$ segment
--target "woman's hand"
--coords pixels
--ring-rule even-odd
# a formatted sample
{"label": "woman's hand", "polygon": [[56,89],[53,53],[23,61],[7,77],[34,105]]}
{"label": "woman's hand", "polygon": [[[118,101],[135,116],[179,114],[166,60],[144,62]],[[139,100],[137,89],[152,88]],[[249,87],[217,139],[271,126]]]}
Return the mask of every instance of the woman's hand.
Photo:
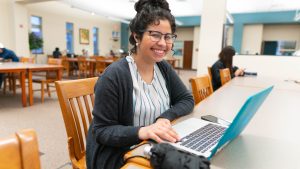
{"label": "woman's hand", "polygon": [[243,76],[244,74],[245,69],[238,69],[234,72],[235,76]]}
{"label": "woman's hand", "polygon": [[168,119],[160,118],[159,118],[154,124],[140,128],[140,129],[138,133],[139,139],[143,140],[152,139],[159,143],[166,141],[173,142],[179,141],[179,139],[180,139],[178,135],[172,127],[172,126],[169,120]]}

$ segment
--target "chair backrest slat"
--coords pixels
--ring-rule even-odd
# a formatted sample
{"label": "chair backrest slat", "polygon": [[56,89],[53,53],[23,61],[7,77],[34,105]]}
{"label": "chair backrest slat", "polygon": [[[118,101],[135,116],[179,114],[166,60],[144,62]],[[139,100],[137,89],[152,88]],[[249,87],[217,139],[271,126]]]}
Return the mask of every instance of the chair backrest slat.
{"label": "chair backrest slat", "polygon": [[[84,135],[85,139],[87,135],[87,128],[89,127],[87,123],[86,122],[85,114],[87,113],[89,112],[87,112],[85,113],[84,108],[83,110],[82,97],[78,97],[76,98],[78,105],[78,107],[80,111],[78,112],[80,112],[81,122],[83,125]],[[86,108],[90,106],[88,104],[87,107],[85,105],[86,110],[87,109],[89,108]]]}
{"label": "chair backrest slat", "polygon": [[92,112],[91,112],[88,100],[88,96],[83,96],[84,101],[86,109],[89,122],[91,122],[92,118],[91,117]]}
{"label": "chair backrest slat", "polygon": [[75,142],[75,143],[79,144],[79,146],[75,146],[75,151],[82,152],[82,148],[84,148],[84,143],[81,131],[82,130],[81,128],[83,127],[81,127],[78,115],[78,110],[77,112],[78,107],[76,107],[76,103],[75,103],[74,99],[70,99],[70,104],[73,114],[72,113],[73,117],[74,127],[72,126],[74,129],[73,131],[75,136],[73,138]]}

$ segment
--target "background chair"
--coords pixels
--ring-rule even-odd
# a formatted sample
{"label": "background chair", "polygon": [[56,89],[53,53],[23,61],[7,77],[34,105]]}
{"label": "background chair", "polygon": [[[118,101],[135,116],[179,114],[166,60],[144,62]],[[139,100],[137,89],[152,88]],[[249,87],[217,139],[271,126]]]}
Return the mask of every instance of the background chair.
{"label": "background chair", "polygon": [[211,67],[209,66],[207,68],[208,70],[208,74],[211,82],[212,84],[212,74]]}
{"label": "background chair", "polygon": [[[41,85],[41,89],[36,89],[32,91],[41,91],[41,101],[43,104],[44,100],[44,94],[45,90],[47,92],[49,97],[51,97],[51,92],[56,91],[54,90],[50,90],[51,87],[55,88],[54,83],[55,81],[59,80],[55,71],[50,71],[46,72],[46,77],[44,78],[33,78],[32,81],[34,83],[40,83]],[[48,58],[48,64],[53,65],[61,65],[62,63],[62,59],[52,58]],[[50,84],[52,83],[53,85]],[[45,88],[46,86],[46,90]]]}
{"label": "background chair", "polygon": [[64,70],[65,70],[67,74],[66,77],[69,78],[70,74],[73,75],[74,69],[73,63],[72,65],[68,60],[66,56],[63,56],[62,59],[62,64],[64,68]]}
{"label": "background chair", "polygon": [[36,134],[34,130],[32,129],[27,129],[19,132],[17,132],[13,135],[6,138],[4,138],[0,139],[0,168],[3,169],[39,169],[41,168],[38,148],[38,143]]}
{"label": "background chair", "polygon": [[220,74],[221,82],[222,86],[226,83],[231,80],[231,76],[229,68],[224,68],[226,69],[220,69]]}
{"label": "background chair", "polygon": [[25,63],[34,63],[35,61],[33,57],[20,57],[20,62]]}
{"label": "background chair", "polygon": [[207,97],[213,93],[212,83],[211,82],[209,76],[205,75],[205,76],[196,77],[192,78],[189,80],[192,88],[192,91],[195,103],[196,104],[200,102]]}
{"label": "background chair", "polygon": [[95,58],[96,60],[96,70],[95,68],[96,72],[96,76],[97,74],[98,76],[103,73],[107,66],[107,63],[105,62],[105,58],[101,57],[97,57]]}
{"label": "background chair", "polygon": [[86,169],[85,152],[85,145],[87,134],[88,128],[91,122],[92,118],[92,111],[94,104],[94,87],[98,78],[99,77],[93,77],[95,78],[90,78],[74,80],[66,81],[59,81],[55,82],[56,87],[60,105],[65,125],[68,138],[68,143],[69,155],[74,169]]}
{"label": "background chair", "polygon": [[86,57],[80,56],[82,57],[78,57],[78,78],[82,77],[81,76],[82,73],[84,76],[85,77],[87,77],[87,75],[90,69],[90,67],[89,63],[86,59]]}

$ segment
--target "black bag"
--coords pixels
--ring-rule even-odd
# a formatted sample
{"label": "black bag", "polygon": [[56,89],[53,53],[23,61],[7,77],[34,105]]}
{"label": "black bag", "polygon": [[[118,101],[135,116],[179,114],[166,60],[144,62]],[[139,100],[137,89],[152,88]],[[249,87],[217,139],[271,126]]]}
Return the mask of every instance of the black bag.
{"label": "black bag", "polygon": [[210,167],[210,163],[206,158],[202,156],[198,156],[190,154],[189,153],[177,150],[177,149],[169,144],[163,143],[161,144],[155,144],[151,149],[151,154],[150,161],[152,168],[157,169],[209,169]]}

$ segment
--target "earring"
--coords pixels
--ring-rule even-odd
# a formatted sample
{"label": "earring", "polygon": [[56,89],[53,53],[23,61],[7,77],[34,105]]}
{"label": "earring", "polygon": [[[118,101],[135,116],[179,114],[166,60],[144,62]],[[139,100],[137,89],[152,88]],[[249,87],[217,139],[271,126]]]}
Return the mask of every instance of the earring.
{"label": "earring", "polygon": [[138,46],[138,43],[136,43],[136,46]]}

